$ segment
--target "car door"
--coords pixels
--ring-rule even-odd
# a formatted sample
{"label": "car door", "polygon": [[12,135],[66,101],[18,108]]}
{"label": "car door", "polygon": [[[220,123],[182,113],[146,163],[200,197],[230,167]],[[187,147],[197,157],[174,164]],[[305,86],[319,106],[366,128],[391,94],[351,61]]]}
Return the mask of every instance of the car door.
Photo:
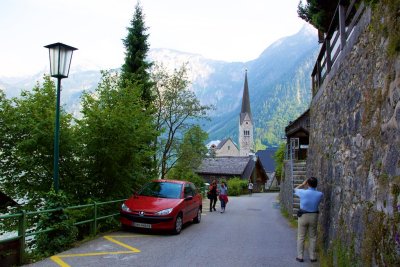
{"label": "car door", "polygon": [[197,207],[201,206],[202,200],[202,198],[196,187],[193,183],[190,183],[190,187],[192,188],[194,200],[194,205]]}
{"label": "car door", "polygon": [[197,209],[195,199],[195,192],[193,192],[192,187],[189,185],[191,184],[186,183],[184,186],[184,211],[183,209],[184,216],[184,220],[185,222],[189,221],[193,219],[197,213]]}

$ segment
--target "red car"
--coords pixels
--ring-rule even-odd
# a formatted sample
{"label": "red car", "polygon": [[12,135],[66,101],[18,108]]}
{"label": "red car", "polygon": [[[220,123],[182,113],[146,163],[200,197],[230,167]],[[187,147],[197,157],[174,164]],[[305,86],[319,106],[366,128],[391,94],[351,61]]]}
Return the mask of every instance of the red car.
{"label": "red car", "polygon": [[202,204],[202,198],[193,183],[184,181],[170,180],[153,180],[145,185],[138,193],[132,196],[122,204],[120,214],[120,221],[123,228],[127,228],[131,227],[152,229],[157,230],[171,230],[176,234],[180,233],[184,224],[192,221],[198,224],[201,220]]}

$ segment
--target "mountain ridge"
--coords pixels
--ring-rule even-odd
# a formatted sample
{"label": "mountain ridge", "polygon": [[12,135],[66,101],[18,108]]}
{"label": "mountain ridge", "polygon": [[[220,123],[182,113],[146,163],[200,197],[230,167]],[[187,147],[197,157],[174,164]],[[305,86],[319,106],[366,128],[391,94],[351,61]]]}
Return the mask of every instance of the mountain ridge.
{"label": "mountain ridge", "polygon": [[[310,26],[303,28],[296,34],[279,39],[264,50],[258,58],[245,62],[230,62],[208,59],[198,54],[178,51],[164,48],[151,49],[148,55],[149,61],[160,62],[169,69],[179,68],[183,64],[187,62],[188,70],[188,76],[191,81],[190,89],[194,91],[202,104],[217,106],[210,114],[211,121],[201,121],[202,126],[209,134],[209,140],[231,137],[236,141],[238,133],[238,119],[244,81],[244,75],[246,68],[248,72],[248,79],[252,112],[255,122],[258,147],[273,146],[279,143],[285,125],[303,112],[307,107],[311,98],[310,75],[318,49],[316,34],[311,34]],[[83,67],[78,71],[71,71],[69,78],[63,80],[62,105],[75,116],[79,116],[79,99],[83,90],[94,90],[101,78],[100,70],[88,70]],[[3,89],[8,97],[17,96],[21,89],[31,90],[37,81],[41,81],[45,70],[36,74],[19,79],[14,77],[0,77],[0,89]],[[281,107],[289,104],[293,108],[288,111]]]}

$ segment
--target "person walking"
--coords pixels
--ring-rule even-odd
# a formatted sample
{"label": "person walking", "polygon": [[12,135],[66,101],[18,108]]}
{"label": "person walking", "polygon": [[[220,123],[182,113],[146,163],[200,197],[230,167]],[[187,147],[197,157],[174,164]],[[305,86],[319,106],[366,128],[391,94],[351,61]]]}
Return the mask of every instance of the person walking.
{"label": "person walking", "polygon": [[253,189],[253,184],[249,178],[248,188],[249,194],[250,195],[252,195]]}
{"label": "person walking", "polygon": [[221,213],[224,213],[225,211],[226,205],[228,201],[228,189],[224,181],[223,183],[222,181],[219,196],[219,197],[221,204]]}
{"label": "person walking", "polygon": [[[309,256],[311,262],[317,262],[315,250],[317,236],[318,208],[323,196],[322,192],[316,190],[318,182],[317,178],[311,177],[295,188],[295,193],[300,199],[300,209],[298,213],[298,223],[297,246],[297,255],[296,260],[300,262],[304,262],[304,243],[307,230],[309,235]],[[302,189],[307,186],[307,189]]]}
{"label": "person walking", "polygon": [[218,193],[217,188],[217,183],[214,179],[209,187],[209,192],[210,206],[210,212],[214,211],[212,210],[216,211],[215,205],[216,205]]}

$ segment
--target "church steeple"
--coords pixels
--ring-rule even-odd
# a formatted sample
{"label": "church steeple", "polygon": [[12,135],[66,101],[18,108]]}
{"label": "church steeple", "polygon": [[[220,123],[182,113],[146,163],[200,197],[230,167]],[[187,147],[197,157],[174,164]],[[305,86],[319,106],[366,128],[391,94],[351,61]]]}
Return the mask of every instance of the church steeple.
{"label": "church steeple", "polygon": [[243,91],[242,104],[239,122],[239,133],[240,155],[243,156],[248,156],[250,152],[254,149],[253,145],[254,141],[253,132],[253,123],[250,105],[250,101],[248,84],[247,73],[247,69],[245,73],[245,78]]}
{"label": "church steeple", "polygon": [[244,88],[243,92],[242,103],[241,113],[247,113],[251,114],[250,103],[249,92],[248,85],[247,74],[247,70],[246,68],[245,75]]}
{"label": "church steeple", "polygon": [[250,101],[248,85],[247,74],[247,70],[246,68],[245,75],[244,87],[243,91],[242,104],[240,118],[240,124],[243,123],[243,120],[246,114],[248,114],[248,115],[252,121],[252,117],[250,105]]}

